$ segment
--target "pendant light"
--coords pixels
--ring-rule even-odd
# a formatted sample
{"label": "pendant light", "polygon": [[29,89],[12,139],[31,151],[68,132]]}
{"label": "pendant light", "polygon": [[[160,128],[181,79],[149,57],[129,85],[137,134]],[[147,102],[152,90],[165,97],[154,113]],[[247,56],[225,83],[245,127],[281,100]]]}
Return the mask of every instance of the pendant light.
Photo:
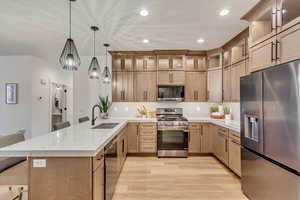
{"label": "pendant light", "polygon": [[71,6],[72,2],[74,2],[77,0],[69,0],[69,37],[67,40],[60,57],[59,60],[59,61],[61,65],[64,70],[75,71],[79,70],[78,69],[78,67],[81,63],[78,52],[73,39],[72,40],[71,29],[72,31],[71,26],[72,19],[71,12]]}
{"label": "pendant light", "polygon": [[96,50],[95,49],[96,33],[99,29],[97,26],[92,26],[91,29],[94,33],[94,44],[93,42],[94,48],[94,54],[91,62],[89,68],[88,72],[90,79],[99,79],[100,77],[101,72],[99,64],[97,59],[95,55]]}
{"label": "pendant light", "polygon": [[104,46],[106,49],[106,64],[104,70],[102,74],[102,77],[103,83],[108,84],[111,82],[111,74],[108,67],[108,61],[107,63],[108,59],[108,47],[111,45],[107,44],[104,44]]}

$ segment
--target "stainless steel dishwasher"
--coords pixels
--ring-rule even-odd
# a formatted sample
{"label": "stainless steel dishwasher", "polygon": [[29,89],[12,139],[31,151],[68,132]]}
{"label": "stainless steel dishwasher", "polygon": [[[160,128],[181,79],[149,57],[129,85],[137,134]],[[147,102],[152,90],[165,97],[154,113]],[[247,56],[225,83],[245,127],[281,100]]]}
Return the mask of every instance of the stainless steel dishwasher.
{"label": "stainless steel dishwasher", "polygon": [[105,148],[105,200],[112,200],[117,182],[118,178],[118,169],[117,150],[117,144],[116,140],[115,140],[108,145],[107,144],[107,148]]}

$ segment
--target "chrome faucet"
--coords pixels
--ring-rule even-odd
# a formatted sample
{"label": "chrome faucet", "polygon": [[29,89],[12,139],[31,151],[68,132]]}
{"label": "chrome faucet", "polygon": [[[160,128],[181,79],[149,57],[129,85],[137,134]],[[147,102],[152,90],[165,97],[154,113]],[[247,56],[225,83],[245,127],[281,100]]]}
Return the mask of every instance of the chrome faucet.
{"label": "chrome faucet", "polygon": [[93,106],[92,111],[92,118],[91,123],[93,127],[95,124],[95,120],[96,122],[97,117],[94,116],[95,112],[95,108],[97,108],[98,107],[100,112],[101,108],[98,104],[97,104]]}

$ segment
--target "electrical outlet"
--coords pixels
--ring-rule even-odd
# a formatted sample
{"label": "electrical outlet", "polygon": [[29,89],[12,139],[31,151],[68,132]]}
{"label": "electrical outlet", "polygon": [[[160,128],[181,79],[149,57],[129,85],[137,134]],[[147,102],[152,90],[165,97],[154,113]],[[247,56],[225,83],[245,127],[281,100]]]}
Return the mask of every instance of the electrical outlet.
{"label": "electrical outlet", "polygon": [[45,168],[46,166],[46,159],[34,159],[33,162],[33,168]]}

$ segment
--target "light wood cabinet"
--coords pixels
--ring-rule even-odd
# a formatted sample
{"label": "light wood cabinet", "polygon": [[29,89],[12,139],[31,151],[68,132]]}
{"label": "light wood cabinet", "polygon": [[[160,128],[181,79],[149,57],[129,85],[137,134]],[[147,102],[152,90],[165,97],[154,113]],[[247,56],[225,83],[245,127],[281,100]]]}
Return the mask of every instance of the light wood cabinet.
{"label": "light wood cabinet", "polygon": [[125,102],[134,101],[135,99],[134,94],[133,81],[134,77],[133,76],[133,72],[113,72],[112,75],[112,98],[113,102]]}
{"label": "light wood cabinet", "polygon": [[112,71],[119,71],[117,72],[124,71],[132,71],[133,69],[133,60],[134,60],[133,56],[129,55],[113,55],[112,58]]}
{"label": "light wood cabinet", "polygon": [[235,45],[231,48],[231,64],[234,64],[239,62],[245,59],[246,57],[246,39],[243,39],[241,40]]}
{"label": "light wood cabinet", "polygon": [[228,149],[228,129],[222,128],[223,127],[218,127],[217,130],[217,132],[215,140],[215,154],[217,158],[227,166],[228,166],[228,160],[229,156]]}
{"label": "light wood cabinet", "polygon": [[239,133],[233,132],[235,131],[230,131],[229,134],[229,161],[228,159],[229,168],[233,171],[239,176],[241,176],[241,150]]}
{"label": "light wood cabinet", "polygon": [[152,55],[148,55],[150,56],[135,56],[135,71],[156,71],[157,66],[156,61],[157,63],[156,58],[156,56]]}
{"label": "light wood cabinet", "polygon": [[300,9],[300,5],[298,0],[277,0],[277,32],[280,32],[285,30],[295,25],[295,24],[300,22],[300,15],[299,11]]}
{"label": "light wood cabinet", "polygon": [[201,149],[201,153],[213,153],[214,136],[212,131],[211,130],[211,124],[202,124],[201,133],[201,137],[200,141],[201,143],[200,145]]}
{"label": "light wood cabinet", "polygon": [[167,55],[159,55],[158,58],[158,70],[170,70],[171,68],[171,56]]}
{"label": "light wood cabinet", "polygon": [[123,165],[126,159],[127,153],[127,127],[125,127],[121,132],[118,137],[117,142],[117,151],[119,152],[117,152],[119,171],[121,171]]}
{"label": "light wood cabinet", "polygon": [[242,61],[236,64],[232,65],[231,70],[231,101],[240,101],[240,78],[246,74],[246,65],[245,61]]}
{"label": "light wood cabinet", "polygon": [[250,72],[252,72],[270,67],[275,65],[276,63],[276,37],[273,37],[273,38],[259,44],[258,45],[251,48],[250,49],[249,53],[250,61]]}
{"label": "light wood cabinet", "polygon": [[127,130],[128,146],[128,153],[138,153],[139,151],[139,124],[137,123],[129,123],[127,126]]}
{"label": "light wood cabinet", "polygon": [[208,69],[207,76],[208,81],[207,82],[207,97],[209,102],[222,102],[222,68],[215,68],[213,69]]}
{"label": "light wood cabinet", "polygon": [[156,123],[140,123],[139,128],[139,152],[142,153],[156,153],[157,149],[157,130]]}
{"label": "light wood cabinet", "polygon": [[185,85],[185,101],[192,102],[202,102],[207,100],[207,73],[205,72],[186,72],[185,75],[186,82]]}
{"label": "light wood cabinet", "polygon": [[201,153],[201,125],[198,123],[189,123],[189,144],[188,149],[189,153]]}
{"label": "light wood cabinet", "polygon": [[204,56],[186,56],[186,63],[185,70],[188,71],[205,71],[207,69],[206,62],[206,57]]}
{"label": "light wood cabinet", "polygon": [[229,66],[231,63],[231,54],[230,50],[225,50],[223,53],[223,67]]}
{"label": "light wood cabinet", "polygon": [[141,102],[155,102],[156,100],[156,86],[157,82],[156,78],[157,74],[156,72],[136,72],[135,75],[135,87],[136,87],[135,91],[136,101]]}
{"label": "light wood cabinet", "polygon": [[159,71],[158,74],[158,85],[185,85],[185,72],[183,71]]}
{"label": "light wood cabinet", "polygon": [[[284,31],[277,36],[277,40],[276,47],[278,63],[284,63],[292,61],[300,58],[300,21],[299,19],[299,24],[288,29]],[[300,5],[300,2],[298,2],[298,5]]]}
{"label": "light wood cabinet", "polygon": [[183,70],[185,69],[185,65],[184,60],[185,62],[185,56],[181,55],[173,55],[175,56],[171,56],[171,69],[174,70]]}
{"label": "light wood cabinet", "polygon": [[93,200],[104,200],[105,194],[104,179],[105,175],[104,168],[104,157],[100,158],[98,158],[97,161],[99,164],[93,171]]}
{"label": "light wood cabinet", "polygon": [[231,66],[224,68],[223,71],[223,100],[226,101],[231,101],[231,79],[232,75],[231,70]]}

